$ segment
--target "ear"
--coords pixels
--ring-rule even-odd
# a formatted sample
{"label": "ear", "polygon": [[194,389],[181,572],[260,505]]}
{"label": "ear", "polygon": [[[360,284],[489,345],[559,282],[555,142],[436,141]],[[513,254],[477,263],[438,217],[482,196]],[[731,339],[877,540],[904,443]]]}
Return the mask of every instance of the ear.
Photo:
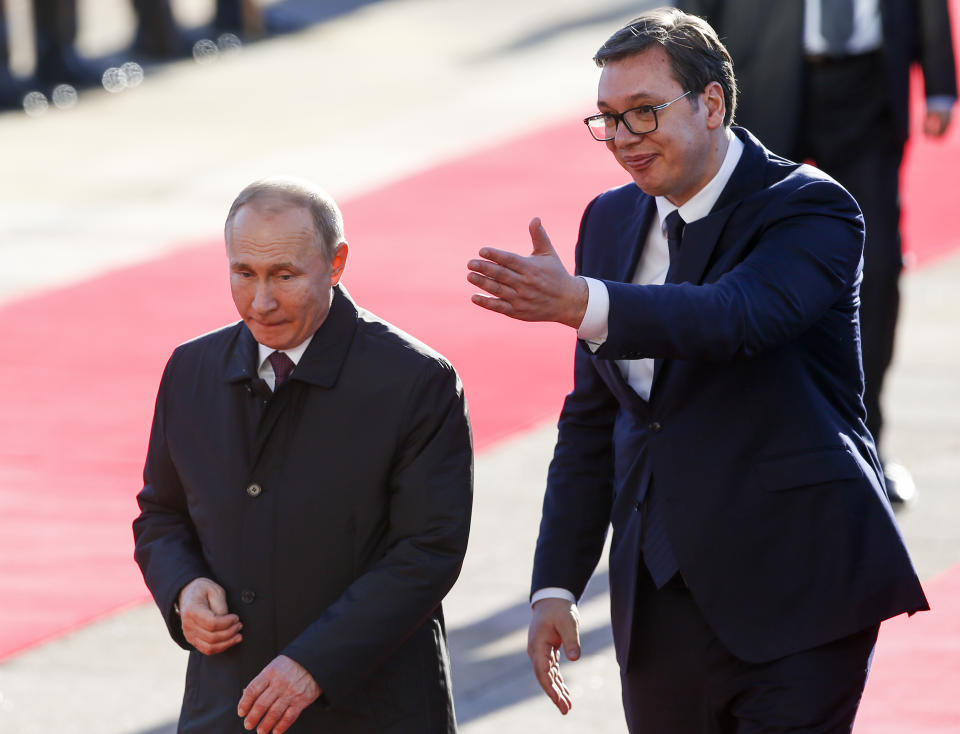
{"label": "ear", "polygon": [[701,96],[706,112],[706,121],[708,129],[715,129],[722,126],[724,122],[725,110],[725,99],[722,86],[717,81],[712,81],[707,84]]}
{"label": "ear", "polygon": [[330,283],[331,287],[336,286],[339,282],[343,274],[348,254],[348,244],[342,241],[337,247],[334,255],[330,263]]}

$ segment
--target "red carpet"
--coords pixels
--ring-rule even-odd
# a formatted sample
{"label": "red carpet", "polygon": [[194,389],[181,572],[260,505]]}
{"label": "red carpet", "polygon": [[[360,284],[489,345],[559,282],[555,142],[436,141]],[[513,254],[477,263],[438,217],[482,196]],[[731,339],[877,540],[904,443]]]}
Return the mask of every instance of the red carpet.
{"label": "red carpet", "polygon": [[856,734],[957,734],[960,730],[960,703],[957,698],[960,681],[960,564],[924,585],[932,610],[909,618],[905,615],[886,622],[882,627],[870,676],[854,730]]}
{"label": "red carpet", "polygon": [[[133,560],[131,526],[155,389],[165,360],[175,344],[234,319],[221,243],[193,243],[172,255],[0,308],[0,330],[10,348],[0,367],[5,403],[0,426],[0,659],[146,596]],[[574,121],[437,168],[344,204],[351,253],[345,283],[359,302],[438,348],[458,366],[467,390],[479,449],[554,415],[570,382],[571,336],[562,326],[518,324],[471,306],[464,262],[486,243],[527,250],[526,222],[534,215],[541,216],[556,245],[569,261],[581,210],[593,194],[625,179],[605,152]],[[875,701],[905,666],[932,671],[921,687],[933,697],[935,682],[941,692],[925,711],[943,720],[952,701],[944,692],[951,678],[927,660],[943,659],[936,646],[960,644],[960,569],[955,569],[933,588],[934,611],[906,624],[892,623],[875,667],[860,732],[880,732],[886,716],[913,714]],[[954,210],[956,185],[949,185],[960,162],[960,126],[956,126],[947,142],[935,145],[916,139],[904,183],[906,241],[922,264],[957,247],[958,234],[950,216],[933,216]]]}

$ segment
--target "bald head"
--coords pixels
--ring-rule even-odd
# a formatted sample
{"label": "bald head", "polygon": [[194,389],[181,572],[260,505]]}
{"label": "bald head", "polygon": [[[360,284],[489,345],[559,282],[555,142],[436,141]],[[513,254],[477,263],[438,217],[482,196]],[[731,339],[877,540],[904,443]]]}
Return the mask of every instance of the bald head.
{"label": "bald head", "polygon": [[323,250],[328,262],[334,258],[339,245],[345,241],[342,215],[335,201],[327,192],[308,181],[290,177],[273,177],[255,181],[244,188],[231,205],[224,227],[225,240],[229,243],[234,219],[241,208],[249,206],[266,215],[278,214],[289,209],[305,209],[313,222],[317,243]]}

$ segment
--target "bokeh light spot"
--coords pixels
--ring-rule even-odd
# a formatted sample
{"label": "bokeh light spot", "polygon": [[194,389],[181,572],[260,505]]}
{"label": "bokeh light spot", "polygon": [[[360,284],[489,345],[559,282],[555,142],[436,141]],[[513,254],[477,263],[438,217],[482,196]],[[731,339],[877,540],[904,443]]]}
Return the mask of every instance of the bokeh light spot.
{"label": "bokeh light spot", "polygon": [[108,92],[117,93],[122,92],[127,86],[127,77],[120,67],[110,67],[102,74],[102,85]]}
{"label": "bokeh light spot", "polygon": [[217,45],[220,51],[225,54],[231,54],[240,50],[242,45],[241,39],[236,35],[232,33],[226,33],[219,36],[217,40]]}
{"label": "bokeh light spot", "polygon": [[193,49],[193,56],[196,62],[202,64],[210,63],[216,60],[219,50],[216,43],[208,39],[201,39],[194,44]]}
{"label": "bokeh light spot", "polygon": [[77,104],[78,98],[77,90],[72,86],[68,84],[60,84],[53,89],[52,96],[53,104],[59,109],[68,109],[73,107]]}
{"label": "bokeh light spot", "polygon": [[131,88],[138,86],[142,83],[144,76],[144,70],[138,63],[130,61],[121,65],[120,69],[126,77],[127,87]]}
{"label": "bokeh light spot", "polygon": [[49,103],[46,97],[42,92],[36,91],[32,91],[25,95],[23,102],[23,107],[26,113],[31,116],[36,117],[43,115],[49,107]]}

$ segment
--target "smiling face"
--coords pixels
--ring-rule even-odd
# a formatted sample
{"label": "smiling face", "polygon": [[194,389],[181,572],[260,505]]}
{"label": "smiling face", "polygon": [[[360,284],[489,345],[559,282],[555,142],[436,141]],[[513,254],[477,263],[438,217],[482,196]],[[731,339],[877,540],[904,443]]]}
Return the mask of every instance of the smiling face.
{"label": "smiling face", "polygon": [[[719,169],[726,151],[723,92],[719,84],[712,82],[703,90],[690,90],[691,94],[658,112],[658,128],[653,132],[641,135],[632,134],[621,122],[614,139],[606,142],[608,148],[641,189],[650,196],[664,196],[679,207],[706,185]],[[621,113],[629,109],[645,105],[659,105],[674,99],[686,91],[675,78],[666,52],[659,46],[652,46],[645,51],[605,64],[600,79],[598,93],[598,110],[604,113]]]}
{"label": "smiling face", "polygon": [[347,255],[347,244],[340,243],[332,260],[328,259],[318,239],[310,212],[305,208],[289,206],[276,199],[250,201],[237,211],[227,231],[227,251],[233,300],[241,317],[259,343],[276,350],[293,348],[311,336],[326,319],[332,299],[332,288],[340,281]]}

